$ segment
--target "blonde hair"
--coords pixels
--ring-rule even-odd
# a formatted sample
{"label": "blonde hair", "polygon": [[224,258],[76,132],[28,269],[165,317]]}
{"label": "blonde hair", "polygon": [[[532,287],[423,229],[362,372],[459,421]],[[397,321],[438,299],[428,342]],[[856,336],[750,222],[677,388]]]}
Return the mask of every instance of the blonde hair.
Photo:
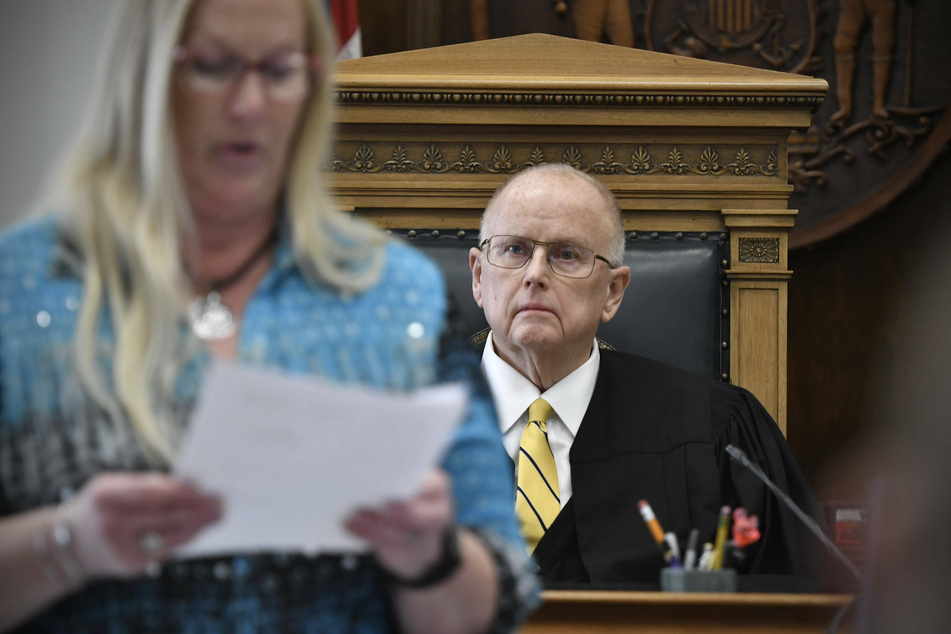
{"label": "blonde hair", "polygon": [[608,253],[604,256],[610,261],[612,268],[623,264],[625,249],[625,240],[622,211],[614,194],[600,181],[592,176],[581,171],[566,163],[545,163],[525,169],[512,176],[496,190],[488,202],[480,223],[480,243],[489,238],[486,228],[488,220],[495,211],[504,192],[515,186],[525,177],[544,175],[550,175],[565,180],[574,179],[590,185],[601,197],[603,205],[602,210],[609,215],[613,224]]}
{"label": "blonde hair", "polygon": [[[173,48],[178,44],[195,0],[127,0],[116,15],[100,66],[100,74],[83,129],[64,166],[54,205],[63,211],[63,228],[81,252],[84,293],[74,342],[78,376],[92,398],[115,420],[129,419],[151,461],[168,464],[177,443],[173,394],[177,376],[198,349],[195,339],[181,335],[189,284],[182,262],[182,237],[193,235],[195,229],[178,166],[170,100]],[[334,209],[325,187],[322,169],[330,154],[332,82],[327,78],[316,81],[289,161],[284,197],[295,260],[311,284],[321,281],[347,294],[362,291],[377,281],[382,264],[383,233]],[[328,65],[333,58],[333,37],[320,0],[300,0],[305,11],[310,52]],[[115,334],[111,377],[106,377],[101,369],[98,331],[106,310]]]}

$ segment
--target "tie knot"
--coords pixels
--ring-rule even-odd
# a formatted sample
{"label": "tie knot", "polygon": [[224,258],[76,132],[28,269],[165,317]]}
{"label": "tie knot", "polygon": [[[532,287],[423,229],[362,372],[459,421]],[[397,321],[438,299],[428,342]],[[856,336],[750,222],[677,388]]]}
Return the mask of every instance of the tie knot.
{"label": "tie knot", "polygon": [[553,412],[553,409],[549,403],[542,398],[538,398],[529,406],[529,422],[537,422],[542,424],[546,423]]}

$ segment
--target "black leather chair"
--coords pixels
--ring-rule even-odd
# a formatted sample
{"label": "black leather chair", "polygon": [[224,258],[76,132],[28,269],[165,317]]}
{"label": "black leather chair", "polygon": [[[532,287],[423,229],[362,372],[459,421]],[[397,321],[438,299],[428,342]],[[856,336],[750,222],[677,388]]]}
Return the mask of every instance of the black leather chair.
{"label": "black leather chair", "polygon": [[[729,371],[729,349],[722,343],[729,341],[729,298],[725,272],[729,255],[728,235],[685,232],[629,232],[626,244],[625,264],[631,268],[631,282],[619,312],[611,322],[602,324],[598,332],[598,338],[615,349],[656,359],[705,376],[727,379]],[[450,292],[470,333],[477,333],[487,327],[483,313],[472,298],[468,254],[470,248],[478,245],[478,231],[416,229],[392,231],[429,255],[443,269]]]}

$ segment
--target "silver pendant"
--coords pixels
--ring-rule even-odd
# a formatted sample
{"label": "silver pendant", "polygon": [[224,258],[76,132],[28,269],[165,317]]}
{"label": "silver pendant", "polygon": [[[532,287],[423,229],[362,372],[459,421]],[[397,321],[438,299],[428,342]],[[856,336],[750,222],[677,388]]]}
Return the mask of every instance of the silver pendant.
{"label": "silver pendant", "polygon": [[234,335],[237,330],[237,323],[230,308],[222,302],[219,293],[213,291],[202,297],[197,297],[190,302],[188,308],[188,315],[192,331],[200,339],[204,341],[215,341],[227,339]]}

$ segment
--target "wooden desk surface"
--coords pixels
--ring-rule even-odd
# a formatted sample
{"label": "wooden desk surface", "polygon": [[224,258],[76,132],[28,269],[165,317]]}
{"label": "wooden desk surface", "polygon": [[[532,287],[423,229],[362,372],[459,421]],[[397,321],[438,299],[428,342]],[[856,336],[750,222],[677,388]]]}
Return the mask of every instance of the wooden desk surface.
{"label": "wooden desk surface", "polygon": [[[784,633],[824,633],[838,610],[852,599],[852,595],[826,594],[678,593],[618,591],[549,591],[544,592],[544,604],[521,630],[524,634],[594,634],[628,632],[643,634],[664,633],[695,634]],[[843,634],[848,631],[840,627],[839,632]]]}

